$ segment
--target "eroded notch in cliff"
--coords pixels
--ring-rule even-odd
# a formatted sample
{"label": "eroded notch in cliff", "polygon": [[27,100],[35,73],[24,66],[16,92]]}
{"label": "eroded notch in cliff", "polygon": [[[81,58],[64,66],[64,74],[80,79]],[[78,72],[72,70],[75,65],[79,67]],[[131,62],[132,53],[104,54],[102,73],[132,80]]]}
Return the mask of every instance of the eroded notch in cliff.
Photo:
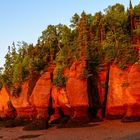
{"label": "eroded notch in cliff", "polygon": [[108,94],[109,82],[109,81],[110,67],[110,65],[107,70],[106,80],[105,85],[106,85],[105,88],[105,92],[104,99],[102,107],[102,116],[105,117],[106,111],[106,107]]}
{"label": "eroded notch in cliff", "polygon": [[89,105],[89,113],[94,117],[96,117],[98,110],[100,106],[100,103],[98,91],[98,86],[97,75],[93,76],[88,77],[88,91]]}
{"label": "eroded notch in cliff", "polygon": [[89,106],[89,110],[88,110],[90,115],[93,117],[96,117],[98,110],[100,106],[100,101],[98,91],[98,83],[97,76],[98,78],[97,72],[94,68],[93,70],[93,64],[91,62],[87,62],[88,70],[87,84],[88,88],[88,92]]}
{"label": "eroded notch in cliff", "polygon": [[[48,119],[46,120],[49,120],[51,116],[54,112],[53,106],[52,93],[52,88],[51,86],[50,93],[49,105],[48,112]],[[50,75],[51,83],[53,83],[53,73],[51,71]]]}

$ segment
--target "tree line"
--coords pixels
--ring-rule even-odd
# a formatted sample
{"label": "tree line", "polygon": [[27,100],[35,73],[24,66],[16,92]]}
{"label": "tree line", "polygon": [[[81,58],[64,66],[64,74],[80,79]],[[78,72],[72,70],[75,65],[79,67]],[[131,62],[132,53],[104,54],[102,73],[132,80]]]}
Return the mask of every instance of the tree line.
{"label": "tree line", "polygon": [[[55,25],[49,25],[42,33],[35,45],[26,43],[24,41],[16,43],[18,44],[18,50],[14,42],[8,47],[8,51],[5,57],[5,63],[3,68],[0,68],[0,88],[4,84],[8,85],[8,87],[11,87],[18,83],[19,87],[24,80],[32,76],[36,73],[43,73],[51,63],[56,65],[57,76],[54,80],[54,84],[58,86],[63,86],[65,83],[64,69],[71,66],[74,61],[81,59],[88,61],[87,69],[91,71],[98,71],[101,65],[114,63],[121,68],[127,68],[127,64],[132,64],[138,61],[138,53],[136,49],[136,45],[133,43],[132,38],[133,34],[140,37],[140,27],[138,24],[136,28],[132,28],[131,21],[135,16],[137,20],[140,15],[140,4],[136,5],[133,9],[132,16],[129,8],[126,11],[124,5],[117,3],[116,5],[110,6],[103,11],[105,12],[98,12],[93,15],[91,14],[87,14],[83,11],[80,16],[76,13],[71,19],[71,25],[69,26],[61,24]],[[88,77],[88,72],[85,71],[85,72]]]}

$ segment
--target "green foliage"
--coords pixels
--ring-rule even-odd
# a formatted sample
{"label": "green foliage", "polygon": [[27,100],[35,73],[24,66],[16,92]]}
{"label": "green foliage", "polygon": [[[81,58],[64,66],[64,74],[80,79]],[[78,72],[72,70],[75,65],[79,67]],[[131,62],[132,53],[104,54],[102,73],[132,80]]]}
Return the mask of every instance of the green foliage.
{"label": "green foliage", "polygon": [[137,29],[136,29],[132,32],[134,32],[135,35],[136,33],[136,36],[140,37],[140,28],[139,28]]}
{"label": "green foliage", "polygon": [[80,16],[76,13],[75,13],[71,20],[71,25],[69,25],[73,28],[77,28],[80,20]]}
{"label": "green foliage", "polygon": [[117,55],[116,60],[115,60],[119,67],[123,69],[127,68],[128,63],[129,64],[133,64],[138,61],[138,53],[135,46],[134,45],[130,45],[126,46],[120,45],[119,51]]}
{"label": "green foliage", "polygon": [[87,49],[89,45],[89,34],[88,25],[88,21],[86,13],[83,11],[81,15],[81,16],[78,28],[78,33],[77,42],[77,46],[80,58],[86,58],[87,50]]}
{"label": "green foliage", "polygon": [[57,65],[56,72],[56,77],[53,82],[56,86],[61,87],[65,85],[66,79],[64,75],[64,67],[60,65],[58,67]]}
{"label": "green foliage", "polygon": [[139,4],[134,7],[133,12],[134,16],[140,16],[140,4]]}
{"label": "green foliage", "polygon": [[[49,25],[42,33],[35,45],[27,43],[23,41],[17,43],[17,45],[13,42],[11,46],[8,46],[8,51],[5,57],[5,62],[3,71],[0,70],[0,89],[4,83],[11,87],[17,83],[21,84],[27,77],[32,77],[34,73],[41,73],[46,70],[50,63],[56,64],[57,74],[56,78],[54,82],[57,86],[61,86],[65,85],[66,79],[64,76],[64,68],[71,66],[73,62],[79,59],[83,59],[87,61],[87,66],[84,72],[85,77],[89,77],[92,75],[96,75],[98,70],[99,66],[103,64],[109,64],[114,63],[123,69],[127,67],[128,64],[132,64],[138,61],[138,53],[136,48],[132,42],[132,33],[138,37],[140,37],[140,4],[136,5],[133,10],[133,14],[134,18],[137,22],[137,28],[132,32],[130,26],[130,22],[131,18],[129,12],[125,10],[124,6],[118,3],[105,9],[104,13],[100,12],[95,13],[95,15],[87,14],[83,11],[81,15],[75,14],[72,18],[70,27],[62,24],[54,25]],[[16,89],[13,94],[17,96],[19,91],[20,90]]]}

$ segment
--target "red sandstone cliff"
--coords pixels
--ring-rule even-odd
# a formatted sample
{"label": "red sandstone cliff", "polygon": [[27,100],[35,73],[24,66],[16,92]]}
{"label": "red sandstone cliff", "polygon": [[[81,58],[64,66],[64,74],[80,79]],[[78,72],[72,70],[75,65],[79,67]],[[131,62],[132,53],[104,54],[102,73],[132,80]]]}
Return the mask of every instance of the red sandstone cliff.
{"label": "red sandstone cliff", "polygon": [[[86,65],[86,61],[75,61],[69,69],[65,69],[64,74],[69,78],[66,82],[66,86],[57,88],[52,82],[51,79],[51,72],[46,72],[42,74],[40,78],[35,80],[26,80],[22,85],[22,90],[18,97],[12,97],[9,93],[7,88],[5,85],[0,91],[0,117],[15,117],[15,112],[13,113],[14,108],[15,108],[17,113],[17,117],[26,117],[30,118],[34,117],[49,119],[49,107],[52,106],[54,110],[54,114],[52,115],[51,120],[57,119],[65,115],[73,117],[88,117],[89,97],[88,98],[87,81],[84,75],[84,70]],[[102,106],[105,105],[105,94],[107,94],[106,111],[105,113],[107,118],[140,118],[140,110],[139,112],[140,104],[140,77],[140,66],[136,64],[125,70],[120,69],[115,65],[110,65],[109,76],[107,80],[107,69],[98,72],[98,90],[99,98],[102,107],[98,110],[98,116],[101,117],[104,108]],[[13,108],[9,108],[9,102]],[[108,93],[106,93],[106,89],[108,86]],[[52,104],[51,104],[50,100],[52,98]],[[54,70],[50,71],[54,73]],[[61,113],[59,109],[61,109]]]}
{"label": "red sandstone cliff", "polygon": [[140,98],[140,69],[139,65],[134,64],[133,66],[126,70],[122,70],[116,66],[112,65],[110,69],[109,82],[109,86],[107,99],[106,112],[106,116],[110,118],[121,118],[125,117],[126,118],[130,118],[134,119],[136,118],[140,118],[140,110],[139,112],[140,106],[140,102],[139,104]]}
{"label": "red sandstone cliff", "polygon": [[66,83],[66,89],[68,97],[68,98],[70,102],[71,107],[74,109],[74,117],[76,117],[87,116],[88,114],[88,98],[87,85],[87,81],[83,76],[84,71],[86,64],[86,62],[84,61],[78,61],[74,63],[73,64],[70,69],[69,74],[69,78]]}
{"label": "red sandstone cliff", "polygon": [[50,104],[50,97],[52,85],[51,81],[50,72],[46,72],[43,74],[42,75],[37,82],[34,88],[33,92],[31,96],[30,102],[35,106],[37,113],[37,118],[46,118],[47,120],[49,113],[48,115],[48,111]]}
{"label": "red sandstone cliff", "polygon": [[131,68],[131,69],[128,75],[128,81],[129,85],[126,91],[126,93],[128,96],[127,100],[126,101],[127,107],[127,111],[125,115],[126,118],[134,118],[134,120],[136,116],[136,118],[140,118],[140,65],[136,64],[134,64]]}
{"label": "red sandstone cliff", "polygon": [[126,111],[126,107],[125,105],[128,99],[126,92],[126,90],[128,87],[128,74],[130,70],[129,69],[125,70],[123,70],[119,68],[116,65],[112,65],[110,68],[109,79],[108,92],[106,108],[106,116],[110,118],[121,118],[125,115]]}
{"label": "red sandstone cliff", "polygon": [[10,118],[14,118],[16,114],[14,113],[16,113],[10,101],[10,93],[9,93],[6,85],[3,85],[2,89],[0,91],[0,117],[3,118],[7,117]]}

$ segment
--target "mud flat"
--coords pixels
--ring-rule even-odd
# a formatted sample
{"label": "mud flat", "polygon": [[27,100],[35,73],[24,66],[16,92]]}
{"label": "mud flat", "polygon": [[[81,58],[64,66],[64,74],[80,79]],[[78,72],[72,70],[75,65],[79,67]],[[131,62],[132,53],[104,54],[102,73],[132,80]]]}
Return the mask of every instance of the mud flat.
{"label": "mud flat", "polygon": [[22,127],[6,128],[0,127],[0,139],[3,140],[18,140],[22,139],[37,140],[140,140],[140,122],[123,123],[119,120],[104,120],[103,122],[99,122],[89,123],[89,124],[82,127],[68,128],[62,128],[52,127],[48,129],[44,130],[30,131],[24,131]]}

